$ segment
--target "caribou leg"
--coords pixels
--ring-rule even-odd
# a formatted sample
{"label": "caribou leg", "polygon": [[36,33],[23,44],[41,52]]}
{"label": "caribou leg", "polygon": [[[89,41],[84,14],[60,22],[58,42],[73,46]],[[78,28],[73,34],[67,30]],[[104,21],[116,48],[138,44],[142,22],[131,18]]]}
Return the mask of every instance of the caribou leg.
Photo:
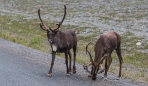
{"label": "caribou leg", "polygon": [[108,62],[107,73],[109,69],[112,62],[111,53],[108,58]]}
{"label": "caribou leg", "polygon": [[98,73],[99,74],[103,72],[104,72],[105,69],[102,67],[103,61],[104,59],[108,57],[108,53],[106,56],[106,53],[103,57],[103,59],[101,59],[100,63],[98,65],[99,67],[97,71],[100,70]]}
{"label": "caribou leg", "polygon": [[68,62],[68,50],[66,50],[65,55],[65,59],[67,71],[67,75],[69,75]]}
{"label": "caribou leg", "polygon": [[111,54],[111,52],[107,58],[106,57],[105,64],[105,72],[104,77],[107,77],[107,73],[112,62]]}
{"label": "caribou leg", "polygon": [[52,57],[51,66],[49,71],[47,75],[50,76],[52,76],[52,69],[54,64],[55,56],[56,52],[52,51]]}
{"label": "caribou leg", "polygon": [[75,64],[76,58],[76,44],[73,48],[74,57],[73,70],[73,74],[77,73],[76,72],[76,68]]}
{"label": "caribou leg", "polygon": [[117,55],[119,59],[120,66],[119,70],[119,74],[118,77],[120,78],[121,77],[121,73],[123,60],[122,58],[120,44],[119,46],[116,50]]}
{"label": "caribou leg", "polygon": [[106,57],[105,60],[105,70],[104,77],[107,77],[107,70],[108,64],[107,66],[108,60],[107,61],[108,57]]}
{"label": "caribou leg", "polygon": [[72,52],[68,51],[69,59],[69,72],[71,72],[71,53]]}
{"label": "caribou leg", "polygon": [[99,74],[101,73],[104,72],[105,69],[102,67],[102,63],[101,65],[100,63],[98,75]]}

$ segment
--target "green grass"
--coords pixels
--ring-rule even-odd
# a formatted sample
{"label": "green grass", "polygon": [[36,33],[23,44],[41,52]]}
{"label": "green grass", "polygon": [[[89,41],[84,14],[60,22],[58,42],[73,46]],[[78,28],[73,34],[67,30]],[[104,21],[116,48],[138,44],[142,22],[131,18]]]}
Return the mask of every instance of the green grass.
{"label": "green grass", "polygon": [[[1,28],[0,33],[0,37],[17,43],[22,44],[26,46],[32,47],[32,48],[40,50],[44,52],[49,52],[49,50],[47,48],[47,46],[50,47],[47,41],[46,32],[40,29],[39,25],[39,21],[38,19],[28,20],[24,19],[22,15],[21,17],[20,15],[15,18],[12,16],[0,16],[0,26]],[[148,67],[146,60],[148,55],[146,54],[140,53],[142,52],[137,52],[137,49],[135,43],[144,38],[135,37],[131,32],[126,32],[126,33],[122,35],[122,47],[124,47],[126,48],[123,48],[123,52],[129,53],[124,58],[124,59],[126,63],[131,63],[137,65],[135,66],[144,67]],[[98,34],[93,33],[95,34],[93,34],[86,36],[78,36],[78,54],[77,61],[83,64],[86,61],[83,61],[83,57],[88,58],[88,62],[89,61],[89,57],[86,55],[85,54],[85,47],[88,42],[91,41],[95,41],[97,39],[93,38]],[[78,29],[78,34],[85,31],[86,30],[84,29],[89,27],[80,27],[72,25],[70,25],[64,26],[64,25],[60,28],[64,28],[62,30],[66,29],[67,27],[70,28],[75,28],[77,31]],[[93,54],[93,45],[96,43],[94,42],[93,43],[90,49]],[[148,48],[148,44],[145,43],[144,47],[142,48],[146,49]],[[51,24],[49,24],[53,27],[54,26],[54,22]],[[129,48],[130,46],[131,50],[127,48]],[[116,57],[116,54],[115,56],[112,57]],[[140,61],[140,65],[139,63]],[[13,20],[14,19],[16,20]],[[48,22],[47,23],[48,25]]]}
{"label": "green grass", "polygon": [[129,54],[125,56],[124,57],[124,62],[133,64],[137,67],[141,67],[146,68],[148,67],[148,65],[146,61],[147,59],[148,61],[148,54],[145,54],[141,52],[138,52],[138,50],[143,50],[147,49],[147,45],[144,46],[139,48],[138,47],[136,44],[138,42],[143,39],[145,38],[143,37],[135,37],[134,34],[130,33],[131,32],[126,32],[122,37],[122,46],[126,46],[123,50],[122,48],[123,52],[125,52]]}

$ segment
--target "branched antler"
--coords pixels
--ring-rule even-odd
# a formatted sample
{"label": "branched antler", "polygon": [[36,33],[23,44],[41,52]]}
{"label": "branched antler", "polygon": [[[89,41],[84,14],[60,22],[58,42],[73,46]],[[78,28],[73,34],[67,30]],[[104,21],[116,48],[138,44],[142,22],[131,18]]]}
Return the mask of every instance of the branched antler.
{"label": "branched antler", "polygon": [[63,22],[65,18],[66,14],[66,5],[64,5],[64,15],[61,21],[62,22],[58,22],[60,23],[55,25],[58,25],[52,30],[57,31],[59,29]]}
{"label": "branched antler", "polygon": [[92,65],[94,65],[94,64],[91,54],[88,50],[87,47],[88,49],[88,45],[92,42],[89,42],[86,46],[86,55],[88,53],[89,54]]}

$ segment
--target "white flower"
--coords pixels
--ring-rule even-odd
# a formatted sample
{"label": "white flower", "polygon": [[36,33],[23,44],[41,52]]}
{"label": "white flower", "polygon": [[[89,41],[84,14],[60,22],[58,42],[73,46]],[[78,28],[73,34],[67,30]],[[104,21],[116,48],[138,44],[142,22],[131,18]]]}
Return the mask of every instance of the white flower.
{"label": "white flower", "polygon": [[141,45],[141,42],[137,42],[136,45],[139,46]]}

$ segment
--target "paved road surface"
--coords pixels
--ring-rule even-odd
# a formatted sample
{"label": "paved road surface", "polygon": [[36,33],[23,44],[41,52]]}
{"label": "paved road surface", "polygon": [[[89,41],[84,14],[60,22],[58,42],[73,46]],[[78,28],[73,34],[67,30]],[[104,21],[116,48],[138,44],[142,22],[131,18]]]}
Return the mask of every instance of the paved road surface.
{"label": "paved road surface", "polygon": [[98,75],[98,77],[96,81],[93,81],[87,77],[88,74],[83,70],[82,65],[77,64],[77,73],[75,74],[71,74],[70,76],[66,76],[66,67],[64,63],[64,59],[62,58],[57,57],[55,61],[55,64],[53,68],[53,75],[52,77],[48,77],[46,74],[48,71],[50,66],[51,56],[50,54],[44,53],[27,47],[17,44],[1,39],[0,40],[0,86],[137,86],[141,85],[139,83],[135,83],[130,80],[126,80],[124,79],[117,81],[113,79],[115,79],[117,75],[109,74],[109,76],[110,80],[106,81],[103,81],[103,79],[101,79],[101,75]]}

